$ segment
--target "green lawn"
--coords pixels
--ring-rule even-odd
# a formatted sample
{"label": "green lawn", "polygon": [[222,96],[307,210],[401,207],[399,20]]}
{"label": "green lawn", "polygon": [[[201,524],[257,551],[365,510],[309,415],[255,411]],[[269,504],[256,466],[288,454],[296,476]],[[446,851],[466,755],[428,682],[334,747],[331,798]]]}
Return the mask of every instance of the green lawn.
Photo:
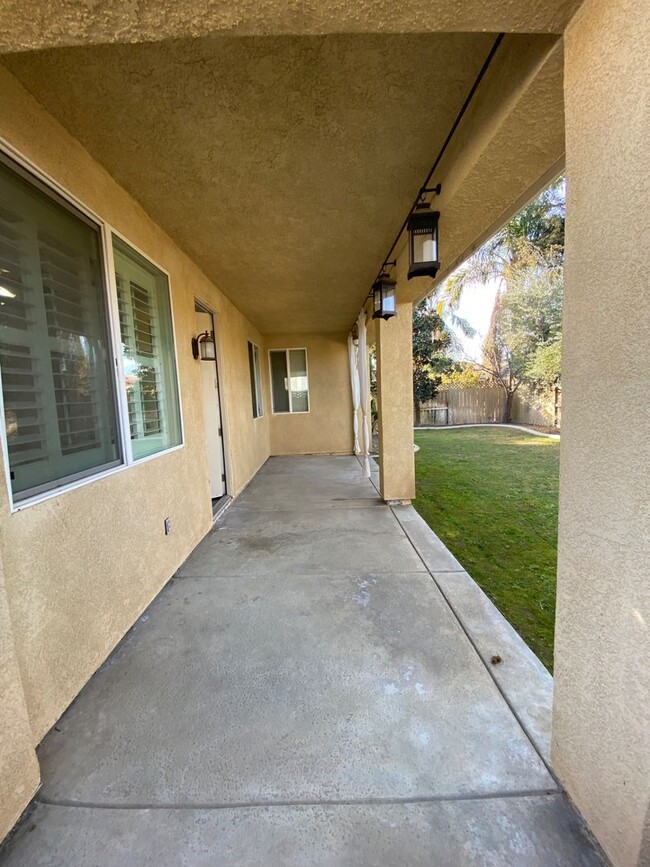
{"label": "green lawn", "polygon": [[559,441],[502,428],[478,428],[442,431],[416,431],[415,440],[421,449],[416,455],[417,510],[463,565],[548,668],[552,671],[555,600],[559,457]]}

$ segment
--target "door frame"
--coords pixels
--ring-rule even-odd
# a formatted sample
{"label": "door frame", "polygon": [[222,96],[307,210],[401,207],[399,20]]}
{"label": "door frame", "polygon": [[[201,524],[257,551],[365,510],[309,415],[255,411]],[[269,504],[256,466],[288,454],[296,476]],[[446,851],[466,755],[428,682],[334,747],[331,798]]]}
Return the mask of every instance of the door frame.
{"label": "door frame", "polygon": [[[215,310],[199,296],[194,295],[194,312],[200,312],[208,314],[212,317],[213,331],[215,340],[216,354],[215,363],[218,388],[217,389],[220,418],[221,419],[223,464],[225,478],[224,485],[224,497],[231,496],[231,481],[232,475],[230,458],[229,429],[226,401],[222,396],[223,382],[222,372],[223,368],[223,349],[220,337],[219,317]],[[199,365],[209,363],[204,361],[198,361]]]}

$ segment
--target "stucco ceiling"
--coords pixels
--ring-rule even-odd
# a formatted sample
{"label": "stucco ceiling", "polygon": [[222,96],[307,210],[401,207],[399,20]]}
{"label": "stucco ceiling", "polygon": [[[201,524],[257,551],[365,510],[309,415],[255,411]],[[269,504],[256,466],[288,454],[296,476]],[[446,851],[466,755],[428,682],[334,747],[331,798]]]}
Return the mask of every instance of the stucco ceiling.
{"label": "stucco ceiling", "polygon": [[347,329],[495,38],[491,34],[452,34],[192,39],[149,44],[57,49],[5,58],[6,64],[51,113],[62,122],[263,332],[321,332]]}

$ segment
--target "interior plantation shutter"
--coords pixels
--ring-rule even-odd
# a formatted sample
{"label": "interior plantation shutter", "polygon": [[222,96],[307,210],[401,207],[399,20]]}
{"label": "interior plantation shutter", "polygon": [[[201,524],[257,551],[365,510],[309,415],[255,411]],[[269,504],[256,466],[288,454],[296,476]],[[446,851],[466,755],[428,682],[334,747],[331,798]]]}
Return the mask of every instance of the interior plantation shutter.
{"label": "interior plantation shutter", "polygon": [[291,412],[309,412],[309,403],[306,350],[302,349],[288,349],[289,367],[289,376],[291,396]]}
{"label": "interior plantation shutter", "polygon": [[98,230],[0,164],[0,353],[6,433],[13,492],[18,499],[58,485],[120,461],[106,313]]}
{"label": "interior plantation shutter", "polygon": [[114,237],[114,259],[130,434],[134,458],[140,458],[180,443],[180,418],[176,381],[168,287],[165,275],[133,251],[118,239]]}
{"label": "interior plantation shutter", "polygon": [[124,274],[116,271],[116,277],[121,334],[126,356],[130,362],[125,374],[131,440],[138,440],[148,436],[159,436],[163,435],[164,415],[163,409],[164,397],[160,389],[161,379],[153,305],[150,291]]}
{"label": "interior plantation shutter", "polygon": [[77,351],[96,325],[85,289],[93,280],[84,262],[80,261],[75,251],[53,235],[39,231],[39,246],[48,336],[50,340],[50,356],[61,451],[65,455],[100,447],[103,409],[94,371],[98,359],[93,358],[97,349],[91,340],[89,346],[90,360],[83,351]]}
{"label": "interior plantation shutter", "polygon": [[[3,392],[7,439],[12,475],[33,463],[43,461],[47,458],[42,360],[36,354],[36,316],[33,287],[23,282],[22,258],[21,253],[28,245],[20,216],[0,203],[0,272],[2,279],[3,296],[0,302],[1,323],[0,362],[2,366]],[[11,293],[16,296],[8,304],[6,293]]]}

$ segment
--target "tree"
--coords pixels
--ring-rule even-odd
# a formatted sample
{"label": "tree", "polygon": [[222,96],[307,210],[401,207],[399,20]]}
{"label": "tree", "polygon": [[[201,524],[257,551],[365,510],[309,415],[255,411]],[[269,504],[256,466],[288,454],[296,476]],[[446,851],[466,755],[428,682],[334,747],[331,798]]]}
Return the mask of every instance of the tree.
{"label": "tree", "polygon": [[536,391],[546,391],[558,385],[561,378],[562,348],[562,338],[559,334],[557,337],[537,347],[526,367],[526,379]]}
{"label": "tree", "polygon": [[562,267],[564,253],[565,191],[564,178],[560,178],[515,216],[442,284],[436,292],[437,312],[441,315],[449,314],[453,316],[459,304],[465,287],[471,283],[485,283],[495,279],[507,285],[513,273],[526,264],[532,254],[541,256],[550,267]]}
{"label": "tree", "polygon": [[413,392],[415,424],[420,425],[420,403],[435,398],[442,376],[453,364],[448,352],[452,345],[452,336],[442,320],[426,299],[413,309]]}
{"label": "tree", "polygon": [[455,361],[449,370],[442,374],[440,385],[443,388],[467,389],[474,388],[480,388],[492,385],[492,378],[480,366],[473,362],[467,361]]}
{"label": "tree", "polygon": [[531,368],[535,360],[539,363],[544,357],[539,354],[544,348],[555,347],[555,353],[560,345],[561,335],[563,282],[561,265],[550,266],[542,254],[529,252],[525,260],[521,260],[517,268],[511,271],[508,284],[499,291],[496,298],[489,332],[484,344],[481,366],[504,391],[506,396],[503,417],[503,422],[510,422],[514,396],[523,382],[531,382]]}
{"label": "tree", "polygon": [[559,380],[559,355],[561,348],[562,271],[564,251],[564,180],[560,179],[542,193],[513,218],[445,282],[437,294],[437,311],[441,316],[446,311],[452,313],[457,309],[466,285],[497,280],[499,284],[488,334],[484,342],[482,362],[478,365],[507,394],[503,420],[509,423],[515,393],[524,381],[538,388],[551,377],[556,385]]}

